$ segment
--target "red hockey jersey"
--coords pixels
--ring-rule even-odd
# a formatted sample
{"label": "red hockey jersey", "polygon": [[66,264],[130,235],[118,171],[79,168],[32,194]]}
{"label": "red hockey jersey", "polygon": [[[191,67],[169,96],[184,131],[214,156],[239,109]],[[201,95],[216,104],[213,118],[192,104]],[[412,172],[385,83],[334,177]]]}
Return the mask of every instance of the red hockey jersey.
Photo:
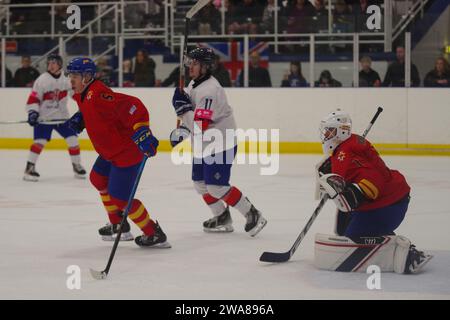
{"label": "red hockey jersey", "polygon": [[367,211],[388,206],[400,200],[410,192],[410,188],[402,174],[398,171],[389,169],[371,144],[361,136],[352,134],[352,136],[337,147],[331,157],[331,168],[332,172],[341,176],[348,182],[357,183],[366,196],[369,200],[362,203],[355,211]]}
{"label": "red hockey jersey", "polygon": [[143,154],[132,140],[132,136],[137,128],[144,126],[149,126],[149,115],[147,109],[139,99],[135,97],[119,93],[114,92],[100,81],[95,80],[80,94],[75,94],[73,97],[82,113],[86,129],[90,139],[96,151],[105,159],[120,167],[130,166],[136,164],[142,160]]}

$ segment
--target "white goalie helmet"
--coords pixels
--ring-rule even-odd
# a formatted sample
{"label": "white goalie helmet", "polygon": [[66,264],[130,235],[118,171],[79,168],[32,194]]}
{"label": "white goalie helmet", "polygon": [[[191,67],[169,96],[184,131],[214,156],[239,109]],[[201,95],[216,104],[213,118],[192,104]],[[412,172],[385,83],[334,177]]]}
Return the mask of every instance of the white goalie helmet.
{"label": "white goalie helmet", "polygon": [[352,122],[349,114],[339,109],[335,110],[337,111],[332,112],[328,115],[320,122],[320,126],[319,130],[324,154],[331,155],[338,145],[349,138],[350,138],[351,134],[352,126]]}

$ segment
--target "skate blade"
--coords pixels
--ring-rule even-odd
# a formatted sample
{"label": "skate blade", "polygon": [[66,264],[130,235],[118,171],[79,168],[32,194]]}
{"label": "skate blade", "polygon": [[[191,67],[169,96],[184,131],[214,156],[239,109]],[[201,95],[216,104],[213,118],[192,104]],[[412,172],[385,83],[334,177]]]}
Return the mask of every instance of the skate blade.
{"label": "skate blade", "polygon": [[169,242],[165,241],[166,242],[158,243],[156,244],[151,246],[139,245],[138,246],[142,248],[157,249],[162,249],[171,248],[171,244]]}
{"label": "skate blade", "polygon": [[426,264],[433,258],[433,255],[427,255],[425,260],[412,271],[411,270],[411,274],[416,274],[420,272],[421,272],[421,271]]}
{"label": "skate blade", "polygon": [[90,271],[91,276],[95,279],[97,280],[101,280],[106,279],[107,275],[104,271],[99,271],[91,269],[89,269]]}
{"label": "skate blade", "polygon": [[86,179],[86,175],[85,174],[83,175],[75,173],[74,176],[76,179]]}
{"label": "skate blade", "polygon": [[[125,233],[122,233],[120,241],[130,241],[134,240],[134,238],[130,231]],[[116,237],[115,235],[111,236],[102,236],[102,240],[105,241],[115,241]]]}
{"label": "skate blade", "polygon": [[24,181],[37,182],[39,179],[40,178],[28,175],[24,175],[23,178]]}
{"label": "skate blade", "polygon": [[223,226],[216,228],[203,228],[204,232],[209,233],[229,233],[234,231],[234,229],[232,225],[225,225],[227,226]]}
{"label": "skate blade", "polygon": [[267,224],[267,220],[263,217],[261,216],[256,226],[252,229],[248,231],[248,234],[252,237],[256,236],[266,225]]}

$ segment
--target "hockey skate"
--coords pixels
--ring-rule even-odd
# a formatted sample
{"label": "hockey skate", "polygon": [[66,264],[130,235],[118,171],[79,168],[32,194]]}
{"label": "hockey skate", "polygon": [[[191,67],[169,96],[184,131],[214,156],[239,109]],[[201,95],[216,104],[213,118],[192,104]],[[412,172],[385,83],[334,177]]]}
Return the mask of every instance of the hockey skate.
{"label": "hockey skate", "polygon": [[154,234],[150,236],[144,235],[146,234],[136,237],[135,242],[138,246],[142,247],[157,248],[171,248],[171,244],[167,242],[167,238],[165,234],[162,230],[158,222],[156,220],[155,225],[155,227]]}
{"label": "hockey skate", "polygon": [[[108,224],[98,230],[100,235],[102,236],[102,240],[105,241],[114,241],[116,238],[117,234],[119,230],[120,224],[114,224],[108,223]],[[130,231],[130,226],[127,220],[124,223],[120,240],[123,241],[130,241],[134,239],[134,238]]]}
{"label": "hockey skate", "polygon": [[246,219],[247,219],[245,227],[245,231],[251,236],[253,237],[257,234],[264,228],[267,223],[267,221],[257,209],[252,205],[250,210],[246,215]]}
{"label": "hockey skate", "polygon": [[233,232],[234,230],[230,213],[228,206],[225,211],[221,214],[210,219],[209,219],[203,223],[204,231],[207,232]]}
{"label": "hockey skate", "polygon": [[38,182],[40,175],[35,170],[35,164],[31,163],[32,162],[27,162],[25,172],[23,178],[23,180],[28,181]]}
{"label": "hockey skate", "polygon": [[84,179],[86,176],[86,171],[80,164],[72,163],[74,174],[75,178]]}
{"label": "hockey skate", "polygon": [[404,273],[407,274],[415,274],[420,272],[425,265],[426,264],[433,258],[433,256],[417,250],[414,245],[411,245],[410,247],[408,256],[406,260],[405,270]]}

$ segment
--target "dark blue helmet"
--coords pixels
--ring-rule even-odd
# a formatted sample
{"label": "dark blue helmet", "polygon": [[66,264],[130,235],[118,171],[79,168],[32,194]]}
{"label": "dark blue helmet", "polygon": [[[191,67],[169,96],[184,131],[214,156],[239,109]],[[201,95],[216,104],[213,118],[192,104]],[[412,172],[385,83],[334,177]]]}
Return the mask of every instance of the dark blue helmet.
{"label": "dark blue helmet", "polygon": [[67,74],[76,73],[84,75],[85,74],[90,74],[94,76],[96,72],[96,66],[93,60],[89,58],[82,57],[78,57],[73,59],[68,63],[67,68]]}
{"label": "dark blue helmet", "polygon": [[60,55],[56,54],[50,54],[47,58],[47,63],[51,61],[56,61],[61,68],[63,64],[63,62],[62,57]]}
{"label": "dark blue helmet", "polygon": [[210,48],[197,47],[188,53],[188,58],[199,61],[202,64],[210,66],[214,65],[216,57],[213,50]]}

